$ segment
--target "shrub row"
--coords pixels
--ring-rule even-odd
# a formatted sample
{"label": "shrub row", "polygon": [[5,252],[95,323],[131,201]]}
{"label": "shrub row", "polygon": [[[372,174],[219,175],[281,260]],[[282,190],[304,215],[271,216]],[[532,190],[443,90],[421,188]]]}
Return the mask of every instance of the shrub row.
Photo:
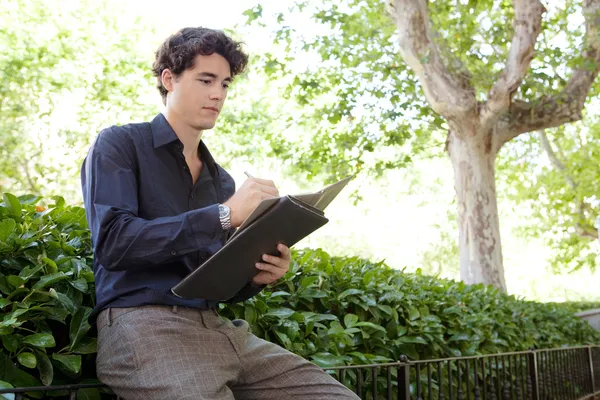
{"label": "shrub row", "polygon": [[[251,325],[254,333],[305,357],[323,367],[397,360],[403,355],[416,359],[471,355],[593,343],[600,343],[600,334],[574,315],[569,307],[520,300],[483,285],[471,285],[398,271],[384,265],[357,258],[332,257],[323,250],[295,251],[291,270],[282,281],[242,304],[221,305],[221,314],[228,318],[245,318]],[[0,332],[3,347],[0,353],[0,387],[18,387],[95,381],[96,331],[87,321],[94,304],[94,290],[90,237],[83,208],[66,205],[62,198],[56,196],[48,208],[40,207],[38,197],[5,195],[0,206]],[[98,392],[90,389],[83,394],[88,398],[98,398]]]}

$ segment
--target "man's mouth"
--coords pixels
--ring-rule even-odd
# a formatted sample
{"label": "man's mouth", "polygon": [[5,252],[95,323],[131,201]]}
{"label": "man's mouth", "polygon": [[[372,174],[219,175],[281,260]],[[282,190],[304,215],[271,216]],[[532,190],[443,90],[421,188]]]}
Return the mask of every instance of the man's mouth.
{"label": "man's mouth", "polygon": [[219,109],[214,107],[202,107],[205,109],[210,110],[215,112],[219,112]]}

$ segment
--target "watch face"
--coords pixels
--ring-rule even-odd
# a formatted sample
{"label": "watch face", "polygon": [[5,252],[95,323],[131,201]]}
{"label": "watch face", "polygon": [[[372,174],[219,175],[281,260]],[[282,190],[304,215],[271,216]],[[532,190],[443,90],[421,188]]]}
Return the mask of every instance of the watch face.
{"label": "watch face", "polygon": [[220,218],[226,218],[229,214],[229,209],[227,207],[223,206],[219,206],[219,214]]}

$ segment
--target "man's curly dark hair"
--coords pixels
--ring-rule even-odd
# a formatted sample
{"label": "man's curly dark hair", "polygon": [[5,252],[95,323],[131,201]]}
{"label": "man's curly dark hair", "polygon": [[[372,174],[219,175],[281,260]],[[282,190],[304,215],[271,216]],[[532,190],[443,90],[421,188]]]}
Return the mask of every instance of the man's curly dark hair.
{"label": "man's curly dark hair", "polygon": [[167,38],[155,53],[155,59],[152,70],[157,79],[157,87],[165,104],[168,92],[161,82],[161,74],[166,69],[170,69],[174,76],[178,77],[186,70],[194,67],[194,60],[197,55],[211,55],[216,53],[224,57],[229,62],[232,78],[244,71],[248,62],[248,57],[241,49],[241,43],[233,40],[221,31],[202,27],[188,27],[181,30]]}

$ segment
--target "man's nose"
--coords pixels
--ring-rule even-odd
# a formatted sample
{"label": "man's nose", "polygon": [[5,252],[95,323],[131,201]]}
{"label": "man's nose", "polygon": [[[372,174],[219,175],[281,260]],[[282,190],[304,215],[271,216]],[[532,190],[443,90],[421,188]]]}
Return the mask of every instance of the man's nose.
{"label": "man's nose", "polygon": [[209,94],[211,100],[221,100],[223,97],[225,93],[225,89],[222,87],[215,87],[213,88],[212,88]]}

